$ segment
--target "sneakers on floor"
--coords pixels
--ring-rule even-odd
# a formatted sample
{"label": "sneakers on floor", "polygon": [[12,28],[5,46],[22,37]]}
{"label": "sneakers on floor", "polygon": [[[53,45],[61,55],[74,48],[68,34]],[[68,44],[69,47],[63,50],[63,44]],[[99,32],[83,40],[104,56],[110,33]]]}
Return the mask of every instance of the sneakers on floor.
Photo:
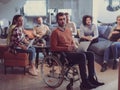
{"label": "sneakers on floor", "polygon": [[103,82],[99,82],[97,79],[91,78],[89,80],[90,83],[98,87],[99,86],[101,86],[105,84]]}
{"label": "sneakers on floor", "polygon": [[112,69],[114,70],[117,69],[117,60],[114,60]]}
{"label": "sneakers on floor", "polygon": [[29,69],[29,74],[35,76],[39,75],[38,74],[38,72],[34,69]]}
{"label": "sneakers on floor", "polygon": [[36,72],[39,73],[41,71],[38,69],[36,69]]}
{"label": "sneakers on floor", "polygon": [[107,70],[107,63],[103,63],[102,67],[100,71],[103,72]]}
{"label": "sneakers on floor", "polygon": [[88,89],[86,90],[92,89],[97,87],[97,86],[90,83],[91,82],[87,82],[85,83],[81,83],[80,86],[80,90],[85,90]]}

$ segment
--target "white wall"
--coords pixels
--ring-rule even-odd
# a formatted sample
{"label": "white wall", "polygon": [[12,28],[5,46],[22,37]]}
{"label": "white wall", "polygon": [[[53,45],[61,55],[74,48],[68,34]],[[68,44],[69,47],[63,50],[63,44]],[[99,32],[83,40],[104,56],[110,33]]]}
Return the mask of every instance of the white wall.
{"label": "white wall", "polygon": [[[120,15],[120,9],[117,11],[112,12],[108,11],[107,11],[106,7],[108,6],[108,2],[104,2],[107,0],[98,0],[97,5],[99,5],[95,8],[98,8],[98,13],[97,20],[98,20],[105,23],[111,23],[116,21],[116,16],[119,15]],[[115,0],[113,0],[113,1],[114,1]]]}
{"label": "white wall", "polygon": [[93,10],[92,12],[93,6],[93,0],[79,0],[79,8],[78,13],[80,21],[81,21],[83,16],[86,15],[92,15],[93,13],[92,14]]}
{"label": "white wall", "polygon": [[98,1],[100,0],[93,0],[93,23],[97,24],[98,12]]}

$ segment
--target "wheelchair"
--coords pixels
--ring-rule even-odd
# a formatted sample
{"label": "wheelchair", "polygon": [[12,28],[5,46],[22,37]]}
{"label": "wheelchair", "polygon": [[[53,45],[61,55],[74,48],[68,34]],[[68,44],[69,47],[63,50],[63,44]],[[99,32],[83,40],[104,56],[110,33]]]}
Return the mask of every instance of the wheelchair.
{"label": "wheelchair", "polygon": [[57,53],[50,52],[49,54],[45,56],[41,65],[41,74],[44,81],[48,86],[52,88],[56,88],[60,86],[63,82],[65,80],[69,81],[71,84],[71,81],[74,82],[79,80],[80,79],[79,74],[80,76],[79,72],[78,67],[79,66],[70,64],[66,58],[65,57],[64,62],[61,62],[60,58],[61,56],[61,54]]}

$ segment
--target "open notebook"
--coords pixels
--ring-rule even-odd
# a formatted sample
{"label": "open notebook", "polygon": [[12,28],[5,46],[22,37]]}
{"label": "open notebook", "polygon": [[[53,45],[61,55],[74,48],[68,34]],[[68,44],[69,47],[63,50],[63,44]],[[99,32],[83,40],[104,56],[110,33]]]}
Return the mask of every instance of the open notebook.
{"label": "open notebook", "polygon": [[27,47],[27,49],[33,45],[35,39],[31,39],[33,40],[30,40],[30,42]]}
{"label": "open notebook", "polygon": [[78,46],[77,52],[86,52],[91,42],[89,41],[84,41],[80,42],[80,44]]}

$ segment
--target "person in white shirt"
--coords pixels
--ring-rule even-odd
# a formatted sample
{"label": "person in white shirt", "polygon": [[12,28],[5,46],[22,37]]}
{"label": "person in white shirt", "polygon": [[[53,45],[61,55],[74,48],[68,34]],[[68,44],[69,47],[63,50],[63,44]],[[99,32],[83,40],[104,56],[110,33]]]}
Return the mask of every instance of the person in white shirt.
{"label": "person in white shirt", "polygon": [[45,38],[48,36],[49,37],[51,31],[50,30],[48,26],[44,24],[43,25],[43,21],[42,17],[38,17],[37,20],[37,24],[33,29],[33,33],[36,38],[36,42],[34,43],[39,43],[46,44]]}
{"label": "person in white shirt", "polygon": [[70,21],[70,17],[69,13],[65,13],[66,19],[66,27],[70,29],[72,32],[73,37],[74,36],[78,34],[77,33],[76,24],[72,21]]}
{"label": "person in white shirt", "polygon": [[81,41],[92,41],[92,43],[98,42],[98,38],[99,34],[98,33],[98,29],[96,25],[92,23],[92,16],[88,15],[84,15],[82,19],[82,24],[80,26],[80,36],[79,34]]}
{"label": "person in white shirt", "polygon": [[66,18],[66,29],[67,27],[70,31],[71,30],[74,43],[75,43],[76,48],[78,48],[79,43],[78,40],[79,39],[74,38],[77,36],[77,32],[76,25],[73,21],[70,20],[70,16],[69,13],[66,12],[65,14]]}

